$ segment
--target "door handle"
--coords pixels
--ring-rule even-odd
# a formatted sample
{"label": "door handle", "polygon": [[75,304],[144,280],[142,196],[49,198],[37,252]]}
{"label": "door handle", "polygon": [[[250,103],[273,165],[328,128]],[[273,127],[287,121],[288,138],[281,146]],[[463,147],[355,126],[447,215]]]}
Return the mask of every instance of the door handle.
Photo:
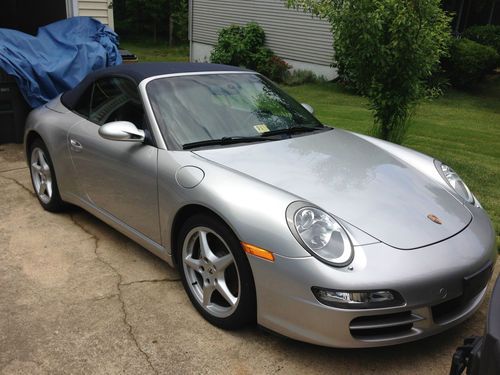
{"label": "door handle", "polygon": [[70,147],[73,151],[77,152],[81,152],[83,149],[83,147],[80,142],[79,142],[74,139],[70,138]]}

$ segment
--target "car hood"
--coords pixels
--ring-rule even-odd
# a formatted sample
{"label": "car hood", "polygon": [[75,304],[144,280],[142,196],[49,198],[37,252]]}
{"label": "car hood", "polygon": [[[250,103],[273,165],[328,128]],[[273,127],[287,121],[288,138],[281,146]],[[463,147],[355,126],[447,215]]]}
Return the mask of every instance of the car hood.
{"label": "car hood", "polygon": [[[407,163],[381,148],[351,133],[335,129],[330,131],[291,138],[286,140],[226,148],[197,150],[196,154],[215,163],[228,167],[286,191],[314,204],[389,245],[401,249],[413,249],[441,241],[454,235],[464,229],[472,219],[471,212],[440,185]],[[443,224],[437,224],[429,219],[428,215],[436,215]]]}

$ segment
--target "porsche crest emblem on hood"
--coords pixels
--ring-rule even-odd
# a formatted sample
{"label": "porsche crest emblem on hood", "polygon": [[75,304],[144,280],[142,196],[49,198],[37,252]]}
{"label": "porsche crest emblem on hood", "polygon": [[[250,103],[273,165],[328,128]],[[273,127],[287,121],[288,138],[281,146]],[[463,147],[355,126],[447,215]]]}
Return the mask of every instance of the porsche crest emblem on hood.
{"label": "porsche crest emblem on hood", "polygon": [[428,219],[437,224],[442,224],[442,222],[438,217],[433,214],[428,214],[427,217]]}

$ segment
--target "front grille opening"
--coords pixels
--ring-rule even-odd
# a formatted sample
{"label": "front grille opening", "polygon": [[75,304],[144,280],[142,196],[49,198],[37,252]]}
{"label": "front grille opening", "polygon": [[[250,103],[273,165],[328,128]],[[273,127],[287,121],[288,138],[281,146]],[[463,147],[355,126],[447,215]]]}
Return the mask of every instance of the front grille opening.
{"label": "front grille opening", "polygon": [[413,327],[413,323],[409,323],[404,325],[381,328],[367,329],[354,330],[356,331],[351,330],[351,333],[354,338],[363,339],[373,338],[377,337],[386,336],[398,336],[406,334],[410,332]]}
{"label": "front grille opening", "polygon": [[360,339],[372,339],[378,337],[397,337],[411,333],[413,327],[413,323],[422,319],[422,318],[411,313],[411,310],[399,313],[359,317],[352,320],[350,326],[351,335],[355,338]]}
{"label": "front grille opening", "polygon": [[435,323],[440,324],[452,319],[462,311],[467,305],[471,301],[464,299],[461,295],[460,297],[452,299],[434,306],[431,308],[432,312],[433,319]]}
{"label": "front grille opening", "polygon": [[455,318],[462,313],[487,285],[491,277],[493,268],[492,262],[490,261],[473,275],[468,276],[463,279],[463,294],[458,297],[441,303],[431,307],[433,320],[437,324],[442,324]]}

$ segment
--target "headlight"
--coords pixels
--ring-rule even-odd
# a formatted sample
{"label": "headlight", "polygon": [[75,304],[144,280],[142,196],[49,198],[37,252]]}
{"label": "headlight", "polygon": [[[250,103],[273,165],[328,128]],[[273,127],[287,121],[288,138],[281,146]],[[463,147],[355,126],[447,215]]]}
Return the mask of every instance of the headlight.
{"label": "headlight", "polygon": [[465,183],[452,168],[445,164],[440,162],[435,162],[436,166],[440,174],[448,184],[448,185],[454,189],[457,194],[461,196],[464,200],[472,204],[475,202],[474,196],[469,189]]}
{"label": "headlight", "polygon": [[302,246],[314,256],[327,263],[336,266],[345,266],[351,262],[354,254],[352,244],[349,237],[343,227],[331,216],[318,208],[305,205],[295,201],[287,210],[287,218],[290,229]]}

